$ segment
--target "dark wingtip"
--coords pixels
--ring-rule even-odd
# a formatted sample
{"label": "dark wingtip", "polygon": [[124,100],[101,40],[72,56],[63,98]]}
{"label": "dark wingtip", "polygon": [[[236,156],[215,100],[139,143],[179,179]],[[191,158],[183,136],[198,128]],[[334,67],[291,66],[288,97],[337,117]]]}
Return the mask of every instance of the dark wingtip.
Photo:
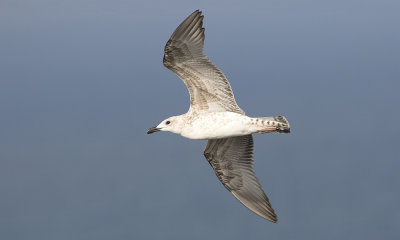
{"label": "dark wingtip", "polygon": [[277,215],[275,213],[271,216],[267,216],[269,217],[264,219],[266,219],[270,221],[270,222],[277,223],[278,221]]}
{"label": "dark wingtip", "polygon": [[[264,214],[266,215],[262,214],[262,215],[257,213],[255,213],[264,219],[269,221],[273,223],[277,223],[278,221],[277,215],[273,212],[271,215],[271,213]],[[273,211],[273,209],[271,210]]]}

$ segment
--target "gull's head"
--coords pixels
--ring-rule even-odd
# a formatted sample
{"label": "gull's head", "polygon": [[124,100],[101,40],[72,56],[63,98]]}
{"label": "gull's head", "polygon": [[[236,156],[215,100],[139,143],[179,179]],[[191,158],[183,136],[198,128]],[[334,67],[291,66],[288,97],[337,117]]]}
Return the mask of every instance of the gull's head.
{"label": "gull's head", "polygon": [[173,116],[162,121],[158,126],[150,128],[147,130],[147,134],[149,134],[160,131],[167,131],[172,132],[178,134],[180,134],[181,130],[181,118],[180,120],[179,116]]}

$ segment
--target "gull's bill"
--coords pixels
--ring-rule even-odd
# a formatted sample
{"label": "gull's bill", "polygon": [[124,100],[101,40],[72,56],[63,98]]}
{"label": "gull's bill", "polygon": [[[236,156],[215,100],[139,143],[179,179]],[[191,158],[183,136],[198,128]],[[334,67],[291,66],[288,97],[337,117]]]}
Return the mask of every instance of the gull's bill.
{"label": "gull's bill", "polygon": [[151,127],[153,128],[150,128],[147,130],[147,134],[150,134],[156,132],[161,131],[161,129],[156,127]]}

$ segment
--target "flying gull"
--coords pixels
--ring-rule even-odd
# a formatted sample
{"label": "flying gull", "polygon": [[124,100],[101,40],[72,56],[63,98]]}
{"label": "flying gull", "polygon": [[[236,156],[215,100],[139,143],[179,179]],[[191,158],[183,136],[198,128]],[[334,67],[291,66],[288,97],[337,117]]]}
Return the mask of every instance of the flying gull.
{"label": "flying gull", "polygon": [[253,170],[253,133],[268,133],[273,132],[290,133],[290,125],[284,116],[253,118],[246,116],[242,109],[237,105],[229,83],[223,73],[204,55],[203,50],[205,35],[202,25],[203,17],[200,10],[196,10],[182,22],[174,32],[165,46],[163,64],[177,75],[185,83],[190,95],[190,107],[187,113],[182,115],[169,117],[161,122],[158,126],[148,129],[148,134],[160,131],[169,131],[190,139],[209,140],[203,154],[214,170],[217,177],[228,190],[246,207],[261,217],[273,222],[277,222],[277,217]]}

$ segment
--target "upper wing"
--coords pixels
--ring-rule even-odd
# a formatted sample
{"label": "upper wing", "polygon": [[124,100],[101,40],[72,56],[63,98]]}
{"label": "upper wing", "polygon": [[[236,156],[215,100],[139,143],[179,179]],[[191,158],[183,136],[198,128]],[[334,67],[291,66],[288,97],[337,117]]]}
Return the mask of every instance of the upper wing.
{"label": "upper wing", "polygon": [[238,106],[235,101],[234,96],[228,81],[222,72],[204,55],[203,50],[205,35],[202,26],[203,17],[200,11],[196,10],[179,25],[170,38],[165,47],[164,54],[163,64],[181,78],[188,89],[190,96],[190,111],[204,111],[213,112],[228,111],[245,114]]}
{"label": "upper wing", "polygon": [[253,139],[251,134],[243,136],[220,139],[209,140],[204,153],[205,157],[213,168],[217,176],[224,186],[244,205],[253,212],[262,217],[273,222],[277,222],[277,217],[269,202],[269,200],[263,191],[253,170]]}

